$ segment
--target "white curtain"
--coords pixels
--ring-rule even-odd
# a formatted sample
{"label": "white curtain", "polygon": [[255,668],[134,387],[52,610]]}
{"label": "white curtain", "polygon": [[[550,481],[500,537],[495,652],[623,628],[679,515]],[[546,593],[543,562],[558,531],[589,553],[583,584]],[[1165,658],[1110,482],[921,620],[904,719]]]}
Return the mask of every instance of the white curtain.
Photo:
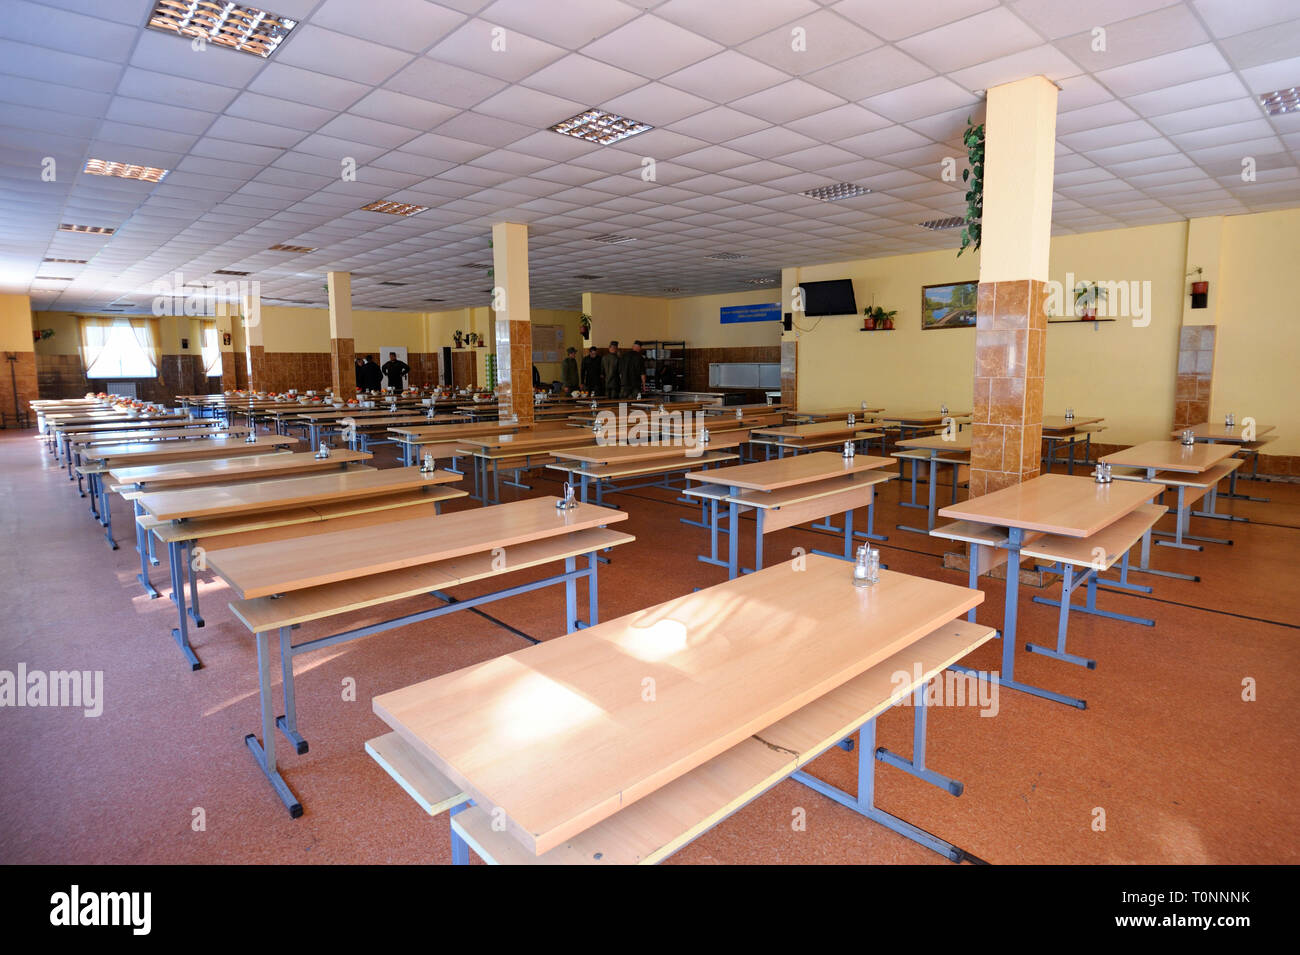
{"label": "white curtain", "polygon": [[201,338],[202,358],[205,376],[218,376],[222,375],[221,354],[218,336],[218,329],[216,323],[212,321],[204,321],[201,325]]}

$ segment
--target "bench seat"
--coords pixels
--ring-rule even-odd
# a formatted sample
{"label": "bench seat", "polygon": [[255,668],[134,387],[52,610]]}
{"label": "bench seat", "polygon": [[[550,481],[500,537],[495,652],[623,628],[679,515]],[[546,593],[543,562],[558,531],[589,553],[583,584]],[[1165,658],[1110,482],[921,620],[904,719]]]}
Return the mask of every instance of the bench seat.
{"label": "bench seat", "polygon": [[[1099,570],[1107,570],[1122,558],[1155,524],[1169,510],[1164,505],[1145,504],[1091,537],[1081,538],[1054,534],[1044,535],[1021,547],[1021,555],[1051,562],[1093,567]],[[1103,562],[1097,558],[1098,549],[1106,555]]]}

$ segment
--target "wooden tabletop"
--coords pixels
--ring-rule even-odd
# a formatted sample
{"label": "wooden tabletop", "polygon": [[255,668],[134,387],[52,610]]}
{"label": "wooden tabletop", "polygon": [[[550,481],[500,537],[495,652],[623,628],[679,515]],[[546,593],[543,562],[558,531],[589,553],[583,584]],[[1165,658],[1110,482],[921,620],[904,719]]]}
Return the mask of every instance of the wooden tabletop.
{"label": "wooden tabletop", "polygon": [[937,434],[905,439],[897,441],[896,446],[904,448],[929,450],[970,452],[971,448],[971,433],[969,429],[946,436],[942,432]]}
{"label": "wooden tabletop", "polygon": [[1063,415],[1044,415],[1042,421],[1042,431],[1069,432],[1083,426],[1102,422],[1106,418],[1098,416],[1081,416],[1076,414],[1074,418],[1068,419]]}
{"label": "wooden tabletop", "polygon": [[754,434],[759,435],[786,438],[827,438],[839,435],[850,436],[857,432],[870,430],[870,425],[866,423],[856,423],[852,425],[838,421],[828,421],[815,423],[754,429]]}
{"label": "wooden tabletop", "polygon": [[1178,441],[1150,441],[1100,458],[1101,462],[1117,466],[1148,468],[1195,473],[1203,471],[1236,453],[1235,445],[1198,443],[1189,447]]}
{"label": "wooden tabletop", "polygon": [[210,440],[229,437],[245,437],[250,431],[245,427],[230,427],[222,428],[208,427],[185,430],[113,430],[94,433],[82,432],[70,432],[65,435],[65,439],[70,445],[77,446],[126,442],[134,444],[145,442],[155,443],[159,441],[180,442],[200,440]]}
{"label": "wooden tabletop", "polygon": [[1229,443],[1249,443],[1265,433],[1275,430],[1275,426],[1256,424],[1254,430],[1256,437],[1249,440],[1243,436],[1243,428],[1241,424],[1228,429],[1222,422],[1215,423],[1206,422],[1194,425],[1187,429],[1174,429],[1170,434],[1175,437],[1180,437],[1184,430],[1191,430],[1196,438],[1205,441],[1211,441]]}
{"label": "wooden tabletop", "polygon": [[[885,570],[872,588],[855,588],[846,562],[810,554],[801,573],[783,563],[618,619],[374,698],[374,711],[423,756],[486,807],[502,810],[508,830],[533,852],[543,853],[819,698],[982,602],[981,591]],[[647,703],[643,696],[646,678],[654,680],[655,702]]]}
{"label": "wooden tabletop", "polygon": [[538,497],[481,508],[401,521],[379,536],[369,529],[347,530],[318,535],[306,540],[296,539],[231,548],[221,552],[208,563],[243,598],[271,595],[492,550],[627,520],[626,512],[582,503],[570,510],[556,508],[557,497]]}
{"label": "wooden tabletop", "polygon": [[766,414],[781,414],[787,410],[787,406],[782,404],[752,403],[724,405],[707,405],[701,409],[708,415],[734,415],[735,410],[740,409],[743,413]]}
{"label": "wooden tabletop", "polygon": [[938,516],[1003,527],[1013,527],[1077,537],[1088,537],[1149,501],[1164,488],[1160,484],[1119,481],[1099,485],[1092,477],[1072,476],[1050,473],[998,491],[942,508]]}
{"label": "wooden tabletop", "polygon": [[269,448],[290,447],[302,443],[298,438],[274,435],[259,435],[256,442],[249,442],[243,438],[210,438],[200,441],[134,442],[112,445],[89,447],[81,452],[83,459],[100,461],[111,460],[120,464],[131,462],[179,460],[207,457],[238,456],[263,453]]}
{"label": "wooden tabletop", "polygon": [[149,420],[127,419],[115,421],[106,421],[93,424],[79,425],[57,424],[55,427],[57,431],[67,434],[93,434],[99,432],[123,430],[166,430],[182,428],[193,428],[198,429],[214,427],[217,422],[213,419],[178,418],[173,420]]}
{"label": "wooden tabletop", "polygon": [[770,491],[790,486],[821,481],[846,474],[850,474],[892,466],[895,462],[890,458],[858,454],[848,460],[833,452],[811,452],[802,454],[748,464],[708,469],[686,474],[690,480],[762,491]]}
{"label": "wooden tabletop", "polygon": [[550,448],[562,448],[594,444],[593,436],[589,433],[581,430],[566,431],[522,432],[512,434],[481,436],[466,438],[460,442],[463,446],[480,448],[485,451],[506,450],[534,450],[543,451]]}
{"label": "wooden tabletop", "polygon": [[939,411],[903,412],[885,412],[879,415],[880,421],[895,422],[902,424],[915,425],[942,424],[945,418],[960,418],[969,416],[971,411],[950,411],[945,415]]}
{"label": "wooden tabletop", "polygon": [[519,424],[508,422],[481,422],[447,425],[435,425],[419,427],[396,427],[389,430],[406,438],[437,440],[445,438],[452,439],[464,437],[515,431],[521,429]]}
{"label": "wooden tabletop", "polygon": [[849,414],[854,414],[860,418],[864,415],[873,416],[878,413],[884,411],[884,407],[875,407],[869,406],[865,408],[858,406],[847,406],[815,410],[797,410],[793,413],[797,416],[812,419],[845,418]]}
{"label": "wooden tabletop", "polygon": [[594,443],[577,448],[555,449],[553,455],[556,459],[571,460],[594,465],[635,462],[660,459],[692,458],[710,450],[732,447],[744,442],[746,432],[726,432],[711,440],[709,444],[646,444],[640,445],[612,444],[600,445]]}
{"label": "wooden tabletop", "polygon": [[418,466],[377,470],[327,473],[219,487],[208,487],[146,493],[137,500],[146,511],[161,520],[201,519],[232,514],[284,508],[391,494],[433,485],[452,483],[461,480],[461,475],[445,471],[422,474]]}
{"label": "wooden tabletop", "polygon": [[277,453],[139,466],[127,463],[109,468],[109,477],[115,483],[144,486],[152,488],[173,485],[215,484],[246,480],[272,479],[290,474],[341,468],[347,464],[371,460],[373,454],[342,449],[333,451],[328,459],[317,459],[314,452]]}

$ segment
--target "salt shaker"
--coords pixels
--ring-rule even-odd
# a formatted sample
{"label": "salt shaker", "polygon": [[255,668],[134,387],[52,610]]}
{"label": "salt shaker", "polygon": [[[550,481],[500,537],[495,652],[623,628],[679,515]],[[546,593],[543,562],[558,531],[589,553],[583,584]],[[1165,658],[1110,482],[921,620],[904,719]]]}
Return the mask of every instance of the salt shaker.
{"label": "salt shaker", "polygon": [[1069,408],[1067,407],[1065,411],[1065,420],[1069,421],[1073,420],[1075,416],[1073,408]]}
{"label": "salt shaker", "polygon": [[1096,483],[1099,484],[1105,483],[1105,465],[1099,462],[1098,462],[1093,472],[1093,476]]}
{"label": "salt shaker", "polygon": [[945,402],[944,404],[941,404],[940,409],[941,415],[946,416],[949,414],[949,409]]}
{"label": "salt shaker", "polygon": [[556,500],[556,510],[564,510],[576,508],[577,504],[573,484],[569,481],[565,481],[563,486],[564,488],[564,497]]}
{"label": "salt shaker", "polygon": [[843,447],[842,456],[845,460],[850,461],[854,459],[855,455],[855,447],[854,442],[850,440],[845,440]]}
{"label": "salt shaker", "polygon": [[854,565],[853,578],[854,585],[860,587],[869,587],[878,582],[880,565],[879,550],[864,544],[858,548]]}
{"label": "salt shaker", "polygon": [[1191,447],[1195,445],[1194,434],[1191,429],[1185,429],[1182,434],[1182,446]]}
{"label": "salt shaker", "polygon": [[704,428],[701,433],[700,443],[704,445],[708,445],[710,441],[710,434],[708,429]]}
{"label": "salt shaker", "polygon": [[856,418],[853,413],[849,413],[846,420],[846,424],[851,426],[856,423]]}
{"label": "salt shaker", "polygon": [[426,452],[424,456],[420,469],[420,472],[425,474],[434,472],[435,468],[435,460],[433,454]]}
{"label": "salt shaker", "polygon": [[330,455],[329,447],[323,442],[319,445],[319,449],[315,456],[316,459],[327,459]]}

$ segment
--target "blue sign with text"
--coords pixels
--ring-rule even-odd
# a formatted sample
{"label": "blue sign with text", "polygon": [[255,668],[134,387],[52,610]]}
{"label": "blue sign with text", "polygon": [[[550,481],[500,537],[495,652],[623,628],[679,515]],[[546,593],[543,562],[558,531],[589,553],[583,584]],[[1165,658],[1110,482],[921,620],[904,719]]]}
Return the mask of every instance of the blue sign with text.
{"label": "blue sign with text", "polygon": [[773,321],[781,321],[782,317],[779,302],[759,305],[721,307],[721,324]]}

